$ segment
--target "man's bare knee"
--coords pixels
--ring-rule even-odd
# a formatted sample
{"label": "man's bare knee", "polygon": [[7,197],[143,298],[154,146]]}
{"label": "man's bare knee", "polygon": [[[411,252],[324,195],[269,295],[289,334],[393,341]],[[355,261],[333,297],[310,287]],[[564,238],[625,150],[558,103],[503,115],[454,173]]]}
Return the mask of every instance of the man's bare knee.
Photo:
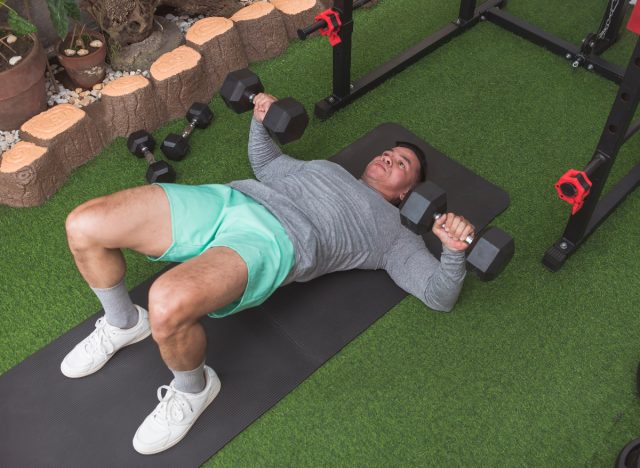
{"label": "man's bare knee", "polygon": [[95,244],[97,239],[95,234],[101,230],[101,220],[104,219],[103,213],[104,211],[104,197],[100,197],[86,202],[78,206],[67,216],[65,226],[69,245],[72,250],[80,250],[85,249]]}
{"label": "man's bare knee", "polygon": [[161,277],[151,287],[149,293],[149,319],[154,340],[158,342],[166,341],[180,332],[181,329],[194,323],[199,318],[192,313],[193,307],[193,301],[188,291],[181,289],[169,281],[165,280]]}

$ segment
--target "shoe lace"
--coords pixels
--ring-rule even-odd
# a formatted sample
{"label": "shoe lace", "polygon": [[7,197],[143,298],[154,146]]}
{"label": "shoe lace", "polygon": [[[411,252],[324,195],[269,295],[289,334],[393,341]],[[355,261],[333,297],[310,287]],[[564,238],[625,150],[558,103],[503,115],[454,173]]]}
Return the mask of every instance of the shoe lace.
{"label": "shoe lace", "polygon": [[98,353],[103,355],[107,355],[113,352],[115,348],[108,336],[106,328],[107,324],[105,317],[100,317],[95,324],[96,329],[89,336],[85,346],[87,351],[93,354]]}
{"label": "shoe lace", "polygon": [[[156,420],[164,425],[181,422],[184,418],[186,413],[193,411],[191,406],[187,400],[178,392],[173,388],[167,385],[163,385],[157,389],[157,396],[161,403],[157,406],[152,415]],[[162,390],[167,390],[163,397]]]}

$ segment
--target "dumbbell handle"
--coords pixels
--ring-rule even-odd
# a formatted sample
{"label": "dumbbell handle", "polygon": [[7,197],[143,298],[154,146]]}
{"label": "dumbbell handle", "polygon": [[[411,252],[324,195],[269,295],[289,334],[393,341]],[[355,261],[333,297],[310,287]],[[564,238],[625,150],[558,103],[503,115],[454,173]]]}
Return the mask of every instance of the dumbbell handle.
{"label": "dumbbell handle", "polygon": [[185,126],[182,132],[181,136],[183,139],[188,138],[195,128],[197,124],[197,119],[192,119],[187,126]]}
{"label": "dumbbell handle", "polygon": [[[463,241],[469,245],[473,243],[474,239],[475,238],[471,235],[468,235]],[[440,213],[435,213],[434,216],[433,215],[435,221],[436,221],[443,215]],[[443,224],[440,226],[444,228],[444,224]]]}
{"label": "dumbbell handle", "polygon": [[149,165],[153,164],[157,162],[152,152],[145,146],[141,148],[142,153],[143,153],[145,158]]}

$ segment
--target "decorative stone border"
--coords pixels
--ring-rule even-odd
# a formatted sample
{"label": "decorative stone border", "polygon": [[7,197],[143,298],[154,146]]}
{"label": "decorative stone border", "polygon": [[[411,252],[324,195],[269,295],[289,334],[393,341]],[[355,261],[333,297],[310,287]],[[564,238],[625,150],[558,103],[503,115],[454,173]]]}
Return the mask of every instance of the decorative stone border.
{"label": "decorative stone border", "polygon": [[194,101],[209,102],[220,88],[223,79],[229,71],[245,67],[252,62],[272,58],[283,53],[298,27],[312,23],[316,15],[325,8],[326,2],[319,0],[272,0],[252,4],[243,8],[230,19],[211,17],[197,21],[187,32],[185,45],[179,47],[157,59],[150,68],[150,79],[140,76],[124,76],[109,83],[102,91],[102,99],[80,109],[68,104],[60,104],[34,117],[21,126],[21,142],[0,156],[0,203],[14,207],[28,207],[42,204],[60,188],[72,170],[97,156],[116,136],[126,136],[137,130],[153,131],[169,120],[182,116]]}

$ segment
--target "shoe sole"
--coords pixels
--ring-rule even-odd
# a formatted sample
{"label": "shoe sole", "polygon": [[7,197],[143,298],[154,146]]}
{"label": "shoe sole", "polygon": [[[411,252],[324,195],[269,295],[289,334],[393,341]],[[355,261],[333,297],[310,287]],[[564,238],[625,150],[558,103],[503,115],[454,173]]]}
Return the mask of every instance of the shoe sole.
{"label": "shoe sole", "polygon": [[134,449],[139,453],[145,455],[150,455],[159,453],[165,451],[179,443],[188,434],[190,430],[195,424],[201,415],[208,407],[218,395],[221,389],[221,383],[220,383],[217,390],[213,393],[208,402],[204,406],[195,418],[193,422],[183,434],[169,445],[165,447],[156,450],[150,451],[140,451],[134,445]]}
{"label": "shoe sole", "polygon": [[127,347],[139,342],[145,339],[151,335],[151,329],[149,328],[148,332],[144,335],[138,338],[134,341],[123,346],[115,352],[106,360],[102,363],[99,367],[93,368],[81,374],[69,375],[63,370],[62,365],[60,369],[63,375],[69,378],[81,378],[92,374],[96,372],[106,365],[117,353],[120,350]]}

